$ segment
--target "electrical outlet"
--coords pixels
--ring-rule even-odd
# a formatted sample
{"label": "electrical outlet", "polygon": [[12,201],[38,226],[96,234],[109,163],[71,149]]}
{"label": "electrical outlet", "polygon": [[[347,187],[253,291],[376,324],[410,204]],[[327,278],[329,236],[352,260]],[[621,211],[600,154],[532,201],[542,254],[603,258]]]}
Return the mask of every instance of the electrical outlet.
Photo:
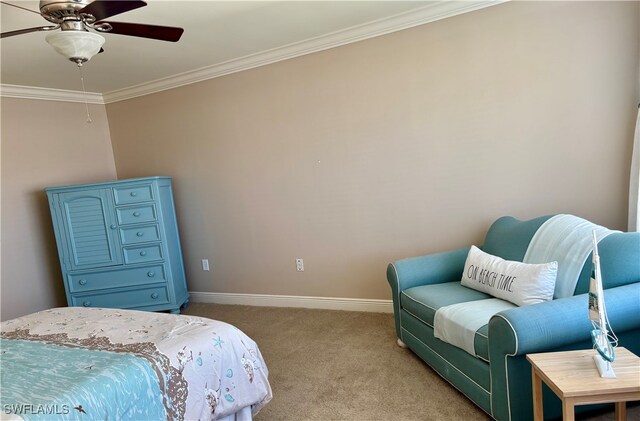
{"label": "electrical outlet", "polygon": [[210,270],[209,266],[209,262],[208,259],[202,259],[202,270],[204,271],[208,271]]}
{"label": "electrical outlet", "polygon": [[302,258],[297,258],[296,261],[296,270],[300,272],[304,271],[304,263]]}

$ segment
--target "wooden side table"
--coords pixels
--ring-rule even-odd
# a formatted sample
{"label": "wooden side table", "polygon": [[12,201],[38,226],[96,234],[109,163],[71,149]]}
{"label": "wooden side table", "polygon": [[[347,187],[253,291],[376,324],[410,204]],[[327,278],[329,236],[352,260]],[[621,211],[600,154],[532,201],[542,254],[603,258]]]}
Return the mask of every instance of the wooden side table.
{"label": "wooden side table", "polygon": [[624,348],[615,348],[615,360],[612,365],[616,378],[601,378],[592,357],[598,353],[594,349],[573,351],[528,354],[527,358],[532,366],[534,420],[543,421],[542,380],[562,400],[563,414],[563,420],[574,421],[574,406],[579,405],[615,402],[615,419],[619,421],[626,420],[626,401],[640,400],[640,358]]}

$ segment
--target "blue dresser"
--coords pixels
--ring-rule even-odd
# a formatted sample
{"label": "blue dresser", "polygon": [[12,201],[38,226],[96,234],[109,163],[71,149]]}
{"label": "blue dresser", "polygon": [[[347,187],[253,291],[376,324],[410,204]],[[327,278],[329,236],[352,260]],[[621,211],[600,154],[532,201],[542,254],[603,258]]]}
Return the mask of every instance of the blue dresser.
{"label": "blue dresser", "polygon": [[147,177],[110,182],[46,188],[51,212],[68,305],[73,306],[122,308],[154,311],[169,310],[173,313],[179,313],[181,307],[187,303],[189,298],[187,290],[170,177]]}

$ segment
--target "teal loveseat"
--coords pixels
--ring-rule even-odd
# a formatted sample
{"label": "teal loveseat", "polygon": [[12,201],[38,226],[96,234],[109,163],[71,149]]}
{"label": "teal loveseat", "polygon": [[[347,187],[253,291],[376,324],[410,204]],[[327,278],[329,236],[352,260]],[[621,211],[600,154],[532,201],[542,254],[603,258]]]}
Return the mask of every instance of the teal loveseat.
{"label": "teal loveseat", "polygon": [[[387,277],[392,290],[396,331],[399,345],[408,347],[444,378],[493,418],[500,421],[533,420],[531,368],[525,357],[528,353],[547,352],[591,348],[590,332],[592,327],[588,319],[588,292],[591,273],[591,254],[587,258],[579,275],[573,296],[503,311],[491,317],[489,323],[478,330],[473,340],[476,356],[434,337],[434,313],[441,307],[464,302],[492,298],[487,294],[462,286],[460,282],[469,248],[401,260],[388,264]],[[599,242],[602,275],[609,322],[619,339],[619,344],[640,356],[640,233],[613,232]],[[552,216],[546,216],[526,221],[520,221],[511,217],[499,218],[489,229],[481,249],[485,252],[507,260],[522,261],[528,246],[537,231]],[[562,413],[559,399],[545,386],[543,393],[545,419],[558,417]],[[558,267],[564,264],[559,258]]]}

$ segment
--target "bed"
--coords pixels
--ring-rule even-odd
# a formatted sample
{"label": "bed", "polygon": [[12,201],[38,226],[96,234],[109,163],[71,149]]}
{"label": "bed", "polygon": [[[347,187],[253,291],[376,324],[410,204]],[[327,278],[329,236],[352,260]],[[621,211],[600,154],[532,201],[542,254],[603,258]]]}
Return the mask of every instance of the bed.
{"label": "bed", "polygon": [[267,368],[256,343],[231,324],[199,317],[114,309],[69,307],[46,310],[1,323],[0,332],[1,392],[2,418],[24,419],[133,420],[250,420],[272,397]]}

